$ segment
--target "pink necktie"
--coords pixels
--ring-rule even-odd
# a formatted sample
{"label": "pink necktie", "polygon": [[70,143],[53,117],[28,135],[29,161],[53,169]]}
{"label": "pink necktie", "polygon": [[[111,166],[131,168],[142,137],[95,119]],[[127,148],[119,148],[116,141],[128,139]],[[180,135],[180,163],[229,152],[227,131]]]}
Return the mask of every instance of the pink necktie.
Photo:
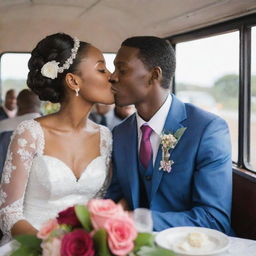
{"label": "pink necktie", "polygon": [[150,140],[150,137],[153,130],[152,129],[150,126],[143,124],[140,128],[142,132],[142,136],[140,144],[140,148],[139,157],[141,164],[145,167],[143,168],[147,168],[149,164],[152,154],[152,148]]}

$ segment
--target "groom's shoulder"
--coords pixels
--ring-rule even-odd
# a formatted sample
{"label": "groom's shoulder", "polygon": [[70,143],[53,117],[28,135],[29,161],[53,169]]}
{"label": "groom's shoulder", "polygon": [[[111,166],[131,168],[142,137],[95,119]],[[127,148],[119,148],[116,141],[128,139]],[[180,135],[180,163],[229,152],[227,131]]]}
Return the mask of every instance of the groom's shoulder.
{"label": "groom's shoulder", "polygon": [[125,120],[115,127],[114,128],[112,132],[113,132],[113,136],[115,136],[119,134],[124,134],[130,129],[135,129],[136,127],[136,115],[135,113],[133,114],[127,118]]}

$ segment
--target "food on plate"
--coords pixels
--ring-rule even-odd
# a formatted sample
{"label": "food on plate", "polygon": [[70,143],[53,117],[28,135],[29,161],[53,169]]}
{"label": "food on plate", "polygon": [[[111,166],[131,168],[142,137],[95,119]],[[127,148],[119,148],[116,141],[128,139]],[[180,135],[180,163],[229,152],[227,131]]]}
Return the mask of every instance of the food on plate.
{"label": "food on plate", "polygon": [[190,232],[178,245],[177,247],[181,250],[184,251],[188,251],[192,249],[200,249],[204,248],[205,249],[209,243],[210,242],[207,235],[203,233],[199,232]]}

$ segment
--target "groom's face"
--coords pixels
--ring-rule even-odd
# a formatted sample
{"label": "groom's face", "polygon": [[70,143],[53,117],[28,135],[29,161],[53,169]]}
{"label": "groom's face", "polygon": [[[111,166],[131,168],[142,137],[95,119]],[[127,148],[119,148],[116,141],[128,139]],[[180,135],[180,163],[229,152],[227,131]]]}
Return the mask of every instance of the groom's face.
{"label": "groom's face", "polygon": [[116,57],[114,61],[115,69],[114,73],[111,76],[110,80],[112,84],[112,92],[113,90],[116,105],[120,106],[124,106],[134,104],[136,105],[144,101],[147,95],[149,88],[148,84],[151,77],[151,72],[147,69],[143,63],[138,57],[139,49],[130,47],[122,46],[119,50]]}

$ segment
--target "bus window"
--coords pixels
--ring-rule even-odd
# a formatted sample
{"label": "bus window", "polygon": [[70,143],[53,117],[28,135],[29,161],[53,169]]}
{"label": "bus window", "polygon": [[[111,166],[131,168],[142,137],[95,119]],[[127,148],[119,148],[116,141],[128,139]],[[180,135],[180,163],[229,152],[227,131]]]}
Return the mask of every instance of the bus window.
{"label": "bus window", "polygon": [[17,93],[23,89],[26,88],[26,82],[28,71],[27,63],[29,58],[30,58],[30,54],[26,53],[4,53],[1,57],[0,61],[0,65],[1,69],[0,68],[1,78],[1,100],[3,100],[5,96],[6,91],[10,89],[15,89]]}
{"label": "bus window", "polygon": [[[15,89],[17,93],[23,89],[27,87],[26,82],[28,71],[29,71],[27,66],[30,55],[29,53],[4,53],[1,57],[0,61],[1,87],[1,97],[0,102],[3,102],[6,92],[10,89]],[[48,114],[56,112],[60,107],[58,103],[54,104],[50,102],[43,102],[42,107],[42,114]],[[113,62],[116,54],[112,53],[103,53],[106,63],[106,65],[109,71],[112,72],[114,71],[114,66]]]}
{"label": "bus window", "polygon": [[176,94],[182,101],[194,104],[206,110],[214,113],[220,116],[226,120],[230,129],[232,144],[232,159],[236,162],[238,158],[238,105],[239,83],[239,32],[232,32],[224,34],[177,44],[176,48],[177,64],[175,80],[176,88]]}
{"label": "bus window", "polygon": [[114,61],[116,54],[112,53],[103,53],[106,63],[106,66],[111,73],[114,72],[115,67],[114,66]]}
{"label": "bus window", "polygon": [[251,111],[250,130],[250,155],[249,164],[253,167],[251,168],[256,169],[256,27],[252,27],[252,42],[251,69]]}

